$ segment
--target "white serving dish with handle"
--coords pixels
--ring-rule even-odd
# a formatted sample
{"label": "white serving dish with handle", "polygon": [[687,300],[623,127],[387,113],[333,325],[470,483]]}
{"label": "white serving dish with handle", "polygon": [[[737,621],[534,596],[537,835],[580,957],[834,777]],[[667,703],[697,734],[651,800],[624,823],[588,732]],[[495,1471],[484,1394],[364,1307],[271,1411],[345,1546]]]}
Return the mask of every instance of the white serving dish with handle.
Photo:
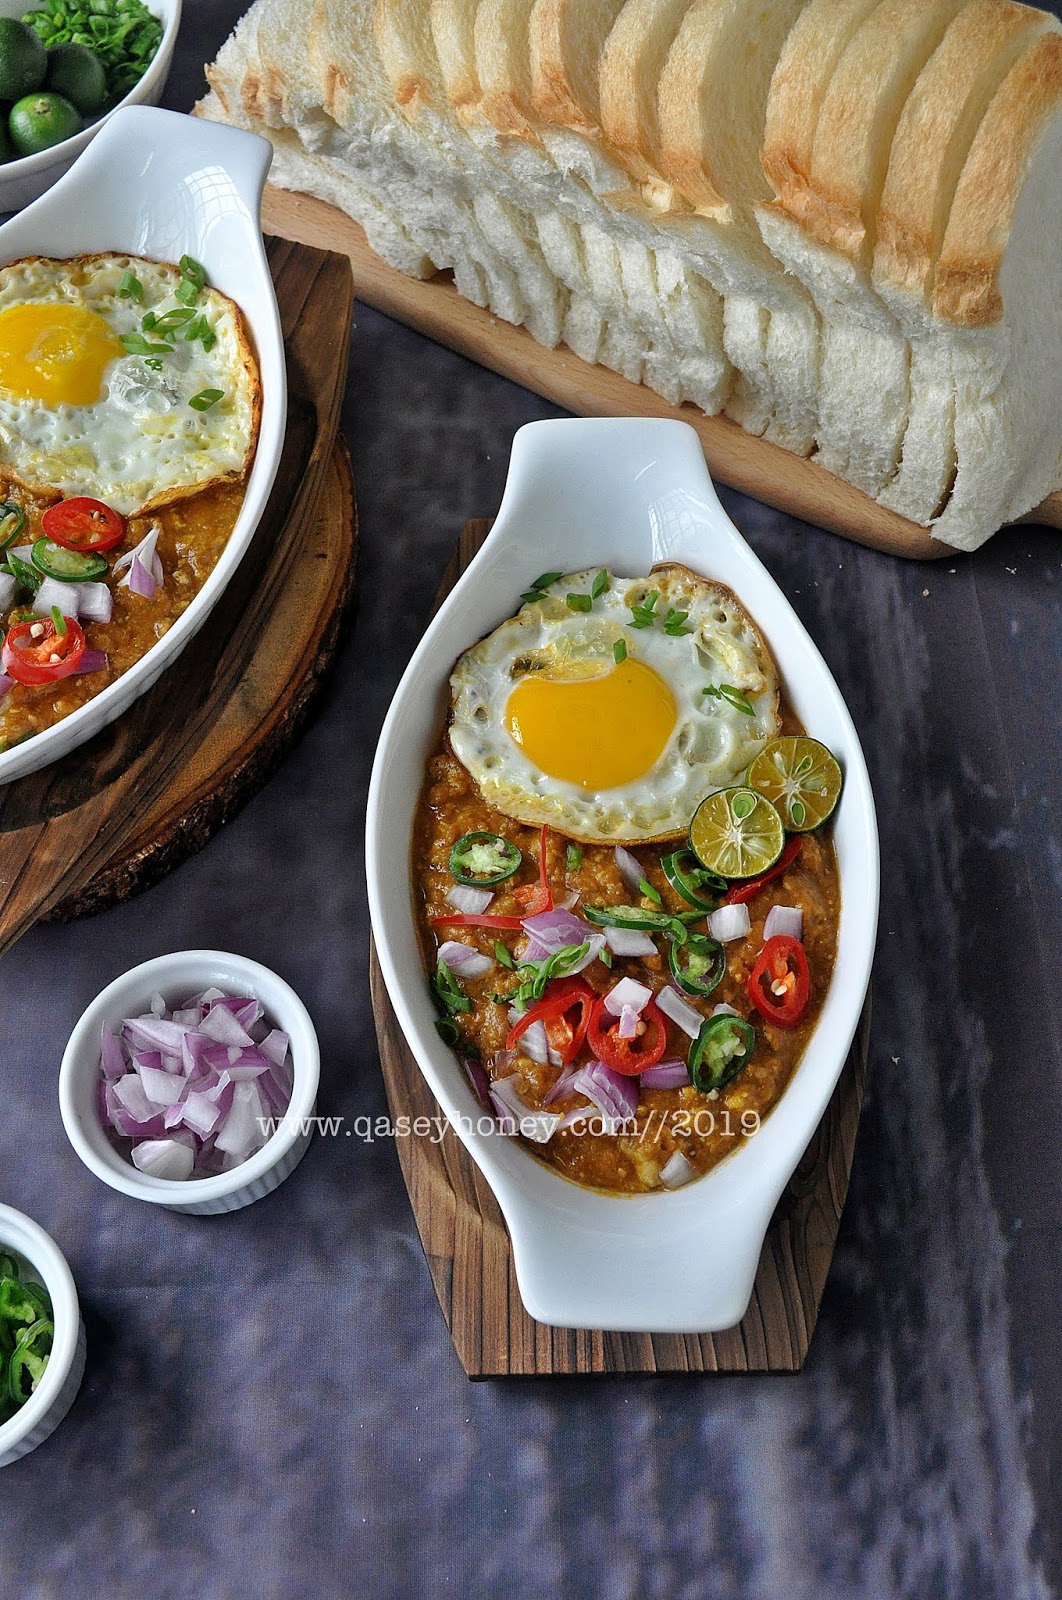
{"label": "white serving dish with handle", "polygon": [[[163,23],[163,36],[156,54],[140,79],[112,111],[90,123],[75,135],[48,149],[0,164],[0,213],[16,211],[34,201],[58,180],[81,154],[109,119],[123,108],[137,104],[155,105],[161,97],[169,72],[181,18],[181,0],[146,0],[147,7]],[[27,10],[34,9],[34,0],[0,0],[0,16],[20,19]]]}
{"label": "white serving dish with handle", "polygon": [[257,135],[159,109],[137,106],[115,112],[70,171],[36,202],[0,228],[0,266],[28,255],[63,257],[113,250],[175,263],[186,253],[204,264],[209,283],[236,301],[244,314],[259,365],[263,397],[258,445],[236,526],[216,566],[196,598],[159,641],[123,675],[60,722],[0,754],[0,784],[19,778],[65,756],[125,711],[179,655],[203,625],[246,552],[263,511],[278,468],[286,425],[286,384],[283,337],[260,225],[260,201],[273,150]]}
{"label": "white serving dish with handle", "polygon": [[[748,1306],[763,1240],[775,1206],[829,1102],[853,1039],[868,986],[876,934],[879,882],[876,818],[867,769],[851,717],[824,661],[783,594],[719,505],[695,431],[679,422],[625,419],[535,422],[517,432],[502,506],[488,539],[431,624],[399,685],[379,742],[368,799],[367,870],[371,918],[384,980],[401,1027],[432,1091],[488,1181],[508,1224],[520,1293],[530,1316],[552,1325],[633,1331],[710,1332],[736,1325]],[[578,1187],[485,1124],[457,1057],[439,1038],[414,922],[410,884],[410,836],[426,765],[448,703],[448,678],[456,657],[518,609],[520,592],[543,571],[603,566],[621,575],[642,575],[658,562],[680,562],[731,587],[756,619],[774,655],[791,702],[806,727],[838,755],[846,782],[833,824],[842,888],[837,962],[818,1024],[789,1087],[758,1133],[707,1175],[676,1192],[620,1197]]]}

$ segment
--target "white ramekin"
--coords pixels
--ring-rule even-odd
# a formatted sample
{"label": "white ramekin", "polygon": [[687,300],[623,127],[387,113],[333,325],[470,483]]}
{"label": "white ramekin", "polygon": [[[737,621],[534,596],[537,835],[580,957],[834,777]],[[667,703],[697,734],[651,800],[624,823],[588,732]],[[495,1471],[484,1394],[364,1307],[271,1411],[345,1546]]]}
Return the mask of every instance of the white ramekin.
{"label": "white ramekin", "polygon": [[[129,970],[106,987],[83,1013],[69,1038],[59,1073],[59,1100],[63,1124],[75,1152],[98,1178],[123,1194],[182,1213],[215,1214],[237,1210],[270,1193],[292,1172],[304,1155],[312,1133],[319,1079],[319,1049],[316,1033],[307,1010],[293,989],[273,971],[240,955],[208,950],[190,950],[161,956]],[[261,1002],[272,1024],[290,1035],[294,1080],[291,1102],[280,1126],[261,1149],[232,1171],[201,1179],[164,1180],[141,1173],[117,1151],[99,1119],[97,1090],[100,1068],[101,1025],[106,1021],[116,1032],[123,1018],[147,1012],[152,994],[160,992],[170,1006],[211,985],[233,994],[252,996]]]}
{"label": "white ramekin", "polygon": [[[181,0],[147,0],[148,7],[163,24],[163,36],[158,50],[141,78],[128,93],[107,115],[92,122],[77,134],[48,149],[0,165],[0,212],[13,212],[34,201],[64,174],[115,112],[137,104],[156,105],[161,98],[170,68],[181,17]],[[31,6],[28,0],[0,0],[0,16],[20,18]]]}
{"label": "white ramekin", "polygon": [[12,1252],[30,1271],[29,1275],[48,1291],[53,1310],[54,1332],[52,1349],[45,1372],[35,1392],[14,1415],[0,1426],[0,1468],[17,1460],[42,1444],[65,1417],[80,1387],[84,1371],[86,1351],[85,1336],[75,1284],[67,1262],[53,1240],[37,1223],[13,1208],[0,1204],[0,1249]]}

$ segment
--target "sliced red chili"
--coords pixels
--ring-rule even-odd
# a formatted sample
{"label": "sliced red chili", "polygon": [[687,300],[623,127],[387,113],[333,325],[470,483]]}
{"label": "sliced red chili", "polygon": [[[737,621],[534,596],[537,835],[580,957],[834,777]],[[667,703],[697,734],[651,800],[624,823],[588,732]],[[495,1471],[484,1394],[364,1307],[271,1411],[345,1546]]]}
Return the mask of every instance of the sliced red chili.
{"label": "sliced red chili", "polygon": [[55,543],[69,549],[85,553],[101,552],[112,548],[123,541],[126,531],[125,518],[101,501],[88,497],[79,496],[64,500],[50,507],[43,513],[41,524],[44,534]]}
{"label": "sliced red chili", "polygon": [[803,841],[801,836],[795,835],[788,839],[777,862],[767,871],[755,878],[734,886],[726,893],[723,904],[735,904],[749,902],[767,884],[782,875],[792,863],[801,850]]}
{"label": "sliced red chili", "polygon": [[810,975],[806,955],[801,942],[788,936],[778,935],[766,941],[748,979],[748,993],[751,1001],[765,1018],[778,1026],[789,1029],[797,1027],[805,1014],[810,999]]}
{"label": "sliced red chili", "polygon": [[431,918],[433,925],[456,925],[511,930],[520,929],[525,918],[553,910],[554,902],[548,876],[546,860],[548,828],[543,825],[540,835],[539,858],[539,883],[524,885],[512,890],[513,897],[522,908],[519,916],[462,914],[442,915]]}
{"label": "sliced red chili", "polygon": [[[506,1049],[514,1050],[521,1035],[535,1022],[543,1021],[550,1046],[560,1054],[565,1065],[574,1060],[584,1042],[595,998],[594,990],[578,976],[553,981],[542,999],[533,1006],[513,1025],[507,1040]],[[568,1020],[570,1012],[578,1012],[573,1022]]]}
{"label": "sliced red chili", "polygon": [[591,1014],[587,1031],[587,1041],[596,1058],[612,1069],[624,1075],[636,1076],[660,1060],[666,1047],[666,1023],[655,1002],[649,1001],[639,1017],[641,1031],[634,1038],[624,1039],[619,1036],[620,1019],[607,1010],[603,996],[596,1004]]}
{"label": "sliced red chili", "polygon": [[65,632],[58,632],[52,619],[40,618],[15,624],[7,633],[0,658],[3,672],[23,685],[36,686],[55,682],[72,674],[77,670],[85,649],[85,635],[74,618],[63,618]]}
{"label": "sliced red chili", "polygon": [[513,890],[513,897],[523,908],[523,916],[528,917],[542,914],[554,910],[554,902],[547,869],[547,847],[548,829],[544,824],[540,831],[539,858],[539,883],[535,885],[525,885]]}

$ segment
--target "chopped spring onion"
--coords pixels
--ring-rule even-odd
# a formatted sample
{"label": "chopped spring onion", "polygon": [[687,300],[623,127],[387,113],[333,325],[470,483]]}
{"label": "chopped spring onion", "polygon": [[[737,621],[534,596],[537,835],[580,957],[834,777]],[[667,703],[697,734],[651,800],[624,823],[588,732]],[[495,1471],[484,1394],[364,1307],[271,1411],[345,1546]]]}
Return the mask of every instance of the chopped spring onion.
{"label": "chopped spring onion", "polygon": [[710,685],[702,689],[702,694],[718,700],[724,700],[736,709],[746,715],[752,717],[756,715],[755,709],[748,699],[735,686],[728,684],[722,684],[718,686]]}
{"label": "chopped spring onion", "polygon": [[141,303],[143,298],[143,287],[140,281],[132,271],[124,271],[120,279],[116,291],[116,297],[129,298]]}
{"label": "chopped spring onion", "polygon": [[724,904],[710,914],[707,920],[709,930],[713,939],[723,943],[747,936],[750,931],[751,923],[747,904]]}
{"label": "chopped spring onion", "polygon": [[621,639],[617,639],[613,645],[613,651],[614,659],[617,665],[622,664],[627,658],[628,651],[625,641]]}
{"label": "chopped spring onion", "polygon": [[787,936],[798,940],[802,940],[802,929],[803,913],[801,908],[778,905],[771,908],[765,921],[763,937],[765,941],[777,935]]}
{"label": "chopped spring onion", "polygon": [[631,607],[632,615],[631,627],[635,629],[642,629],[653,626],[656,620],[655,609],[659,596],[659,591],[653,590],[648,593],[642,603]]}
{"label": "chopped spring onion", "polygon": [[224,397],[224,391],[216,389],[208,388],[191,397],[188,402],[191,407],[199,411],[204,411],[208,410]]}

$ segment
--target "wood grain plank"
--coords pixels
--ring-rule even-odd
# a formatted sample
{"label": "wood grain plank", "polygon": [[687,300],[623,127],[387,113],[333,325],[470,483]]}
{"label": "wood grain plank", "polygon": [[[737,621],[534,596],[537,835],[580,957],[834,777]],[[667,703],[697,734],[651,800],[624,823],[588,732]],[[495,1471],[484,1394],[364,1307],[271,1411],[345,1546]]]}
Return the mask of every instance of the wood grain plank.
{"label": "wood grain plank", "polygon": [[347,340],[354,309],[350,269],[344,257],[274,239],[269,244],[269,257],[285,332],[289,389],[288,427],[281,465],[269,503],[245,557],[194,644],[125,715],[65,759],[0,790],[0,953],[61,901],[79,893],[108,862],[208,735],[252,660],[263,625],[285,584],[288,567],[315,516],[318,495],[331,461],[345,381]]}
{"label": "wood grain plank", "polygon": [[[853,1048],[824,1117],[790,1181],[765,1241],[748,1312],[739,1327],[712,1335],[678,1335],[547,1328],[532,1321],[521,1304],[504,1220],[486,1181],[449,1126],[437,1145],[425,1139],[398,1140],[399,1160],[441,1308],[463,1368],[473,1378],[543,1374],[681,1372],[794,1372],[803,1365],[815,1326],[847,1190],[863,1088],[870,1011],[868,1000]],[[385,1087],[393,1119],[443,1116],[397,1024],[373,949],[370,953],[370,988]],[[440,603],[480,547],[492,524],[482,519],[466,523],[436,600]]]}
{"label": "wood grain plank", "polygon": [[[273,232],[346,253],[351,262],[359,299],[579,415],[680,418],[697,429],[710,470],[722,482],[791,515],[862,544],[912,559],[956,558],[956,550],[932,538],[925,529],[892,512],[813,461],[799,457],[765,439],[753,437],[726,416],[708,417],[692,404],[676,405],[604,368],[585,363],[564,346],[549,351],[523,328],[513,326],[459,296],[448,273],[421,282],[396,271],[371,250],[359,225],[336,208],[312,197],[267,186],[263,214]],[[1022,520],[1062,528],[1062,490]]]}

